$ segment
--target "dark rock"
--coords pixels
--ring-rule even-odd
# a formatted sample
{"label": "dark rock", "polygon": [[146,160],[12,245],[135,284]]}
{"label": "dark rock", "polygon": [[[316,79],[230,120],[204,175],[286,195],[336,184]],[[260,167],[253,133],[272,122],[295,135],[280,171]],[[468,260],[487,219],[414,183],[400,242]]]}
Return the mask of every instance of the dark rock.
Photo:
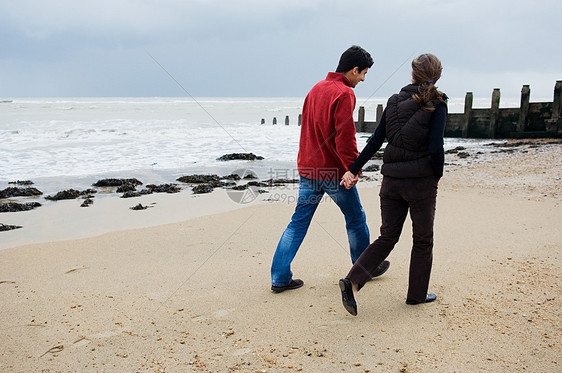
{"label": "dark rock", "polygon": [[515,153],[515,149],[511,149],[511,148],[509,149],[502,149],[490,152],[491,154],[506,153],[511,154]]}
{"label": "dark rock", "polygon": [[270,187],[271,185],[271,183],[267,182],[256,181],[252,181],[247,183],[247,186],[262,187]]}
{"label": "dark rock", "polygon": [[82,191],[75,190],[73,189],[68,189],[70,190],[66,190],[59,192],[53,196],[46,196],[45,199],[50,200],[56,201],[61,200],[75,199],[80,197],[81,196],[86,196],[92,194],[97,193],[97,191],[93,189],[89,189]]}
{"label": "dark rock", "polygon": [[27,180],[23,181],[18,180],[14,182],[9,182],[8,184],[22,185],[25,186],[33,185],[34,183],[31,181]]}
{"label": "dark rock", "polygon": [[215,174],[211,175],[190,175],[181,177],[175,180],[182,182],[192,184],[201,184],[201,188],[194,187],[193,189],[195,193],[208,193],[207,189],[209,188],[214,189],[212,188],[225,187],[235,185],[235,182],[223,182],[219,176]]}
{"label": "dark rock", "polygon": [[80,197],[80,191],[72,189],[71,189],[59,192],[53,196],[46,196],[45,199],[50,200],[55,200],[53,201],[60,200],[75,199]]}
{"label": "dark rock", "polygon": [[88,207],[95,202],[90,198],[86,198],[82,204],[81,203],[81,207]]}
{"label": "dark rock", "polygon": [[264,187],[280,186],[286,184],[296,184],[300,183],[300,180],[296,179],[269,179],[262,182],[249,182],[248,184],[253,186]]}
{"label": "dark rock", "polygon": [[7,231],[22,228],[21,226],[9,225],[4,224],[0,223],[0,231]]}
{"label": "dark rock", "polygon": [[167,184],[157,185],[159,186],[152,184],[145,186],[149,189],[154,193],[176,193],[181,191],[181,188],[179,187],[175,184]]}
{"label": "dark rock", "polygon": [[249,187],[248,186],[247,184],[245,184],[241,185],[235,186],[230,189],[234,190],[245,190]]}
{"label": "dark rock", "polygon": [[200,194],[209,193],[213,191],[214,189],[214,187],[208,184],[202,184],[195,186],[192,190],[194,194]]}
{"label": "dark rock", "polygon": [[371,157],[371,159],[375,159],[379,160],[383,159],[384,153],[384,149],[382,149],[378,151]]}
{"label": "dark rock", "polygon": [[466,148],[462,146],[457,146],[456,148],[445,151],[445,154],[456,154],[460,151],[465,150]]}
{"label": "dark rock", "polygon": [[279,185],[280,184],[291,184],[300,183],[300,180],[298,179],[275,179],[273,180],[268,180],[268,182]]}
{"label": "dark rock", "polygon": [[35,188],[30,188],[8,187],[0,192],[0,198],[7,198],[23,196],[26,197],[34,196],[38,196],[43,194],[42,192]]}
{"label": "dark rock", "polygon": [[244,175],[244,179],[249,180],[258,179],[258,178],[255,174],[251,173],[250,173],[245,176]]}
{"label": "dark rock", "polygon": [[228,180],[239,181],[241,179],[240,175],[236,174],[229,174],[231,175],[224,176],[220,179],[223,180]]}
{"label": "dark rock", "polygon": [[107,178],[109,179],[104,179],[100,180],[93,184],[93,186],[100,187],[117,187],[127,185],[131,185],[136,186],[144,184],[136,178],[125,179]]}
{"label": "dark rock", "polygon": [[136,190],[136,186],[132,184],[126,184],[119,186],[116,191],[118,193],[123,193],[127,192],[134,191]]}
{"label": "dark rock", "polygon": [[193,175],[183,176],[175,180],[185,183],[194,184],[199,184],[208,183],[212,181],[214,181],[218,182],[221,178],[217,175],[200,175],[197,174]]}
{"label": "dark rock", "polygon": [[236,186],[236,183],[232,181],[227,181],[229,182],[221,182],[221,187],[232,187]]}
{"label": "dark rock", "polygon": [[[129,192],[125,192],[120,198],[127,198],[140,197],[142,195],[141,192],[135,191],[127,191]],[[148,193],[143,193],[146,194],[150,194]]]}
{"label": "dark rock", "polygon": [[380,170],[380,166],[377,164],[372,164],[370,165],[364,169],[364,172],[375,172]]}
{"label": "dark rock", "polygon": [[41,204],[37,202],[22,203],[12,202],[6,202],[8,203],[4,203],[0,204],[0,212],[15,212],[32,210],[33,209],[41,206]]}
{"label": "dark rock", "polygon": [[252,153],[229,153],[231,154],[226,154],[216,159],[219,161],[244,160],[263,160],[264,158],[260,156],[258,156]]}
{"label": "dark rock", "polygon": [[467,158],[471,155],[467,152],[459,152],[458,154],[457,152],[457,156],[460,158]]}
{"label": "dark rock", "polygon": [[151,206],[143,206],[140,202],[139,204],[133,207],[130,207],[131,210],[144,210],[149,208]]}

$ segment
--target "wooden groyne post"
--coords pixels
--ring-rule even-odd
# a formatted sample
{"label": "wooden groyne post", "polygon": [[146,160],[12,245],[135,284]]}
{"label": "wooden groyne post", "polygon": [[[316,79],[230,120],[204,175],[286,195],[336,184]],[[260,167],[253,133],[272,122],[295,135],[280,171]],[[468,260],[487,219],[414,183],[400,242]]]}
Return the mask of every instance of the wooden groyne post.
{"label": "wooden groyne post", "polygon": [[523,85],[521,92],[520,112],[516,130],[518,132],[523,132],[526,126],[529,108],[530,100],[530,89],[529,85]]}
{"label": "wooden groyne post", "polygon": [[468,131],[469,125],[472,119],[473,96],[472,92],[467,92],[465,97],[464,116],[462,125],[461,130],[461,137],[466,138],[468,137]]}
{"label": "wooden groyne post", "polygon": [[499,107],[500,103],[500,88],[495,88],[492,95],[491,109],[490,116],[490,120],[488,132],[488,138],[492,139],[495,138],[496,130],[497,129],[500,115],[500,111]]}
{"label": "wooden groyne post", "polygon": [[547,131],[557,131],[558,133],[562,132],[562,94],[561,96],[562,90],[562,81],[557,81],[554,92],[554,98],[552,112],[552,116],[550,120],[547,125]]}
{"label": "wooden groyne post", "polygon": [[355,127],[360,129],[360,132],[365,132],[365,108],[362,106],[360,106],[358,113],[358,120],[356,125],[357,126]]}

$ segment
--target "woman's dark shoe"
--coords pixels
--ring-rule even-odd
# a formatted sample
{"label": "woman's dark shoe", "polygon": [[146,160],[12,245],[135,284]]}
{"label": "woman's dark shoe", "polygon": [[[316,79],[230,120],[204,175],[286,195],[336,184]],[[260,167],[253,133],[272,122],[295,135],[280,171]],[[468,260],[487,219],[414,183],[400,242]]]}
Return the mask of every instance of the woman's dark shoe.
{"label": "woman's dark shoe", "polygon": [[386,260],[384,260],[375,270],[371,275],[371,279],[373,279],[380,276],[386,272],[390,266],[390,262]]}
{"label": "woman's dark shoe", "polygon": [[290,290],[295,289],[302,287],[304,283],[302,280],[298,279],[293,279],[290,283],[284,286],[277,286],[273,285],[271,286],[271,290],[275,293],[280,293],[286,290]]}
{"label": "woman's dark shoe", "polygon": [[425,300],[421,302],[409,299],[406,300],[406,304],[410,305],[414,305],[422,303],[427,303],[432,302],[436,300],[436,295],[432,293],[428,293]]}
{"label": "woman's dark shoe", "polygon": [[351,314],[355,316],[357,315],[357,305],[353,293],[351,281],[347,279],[339,279],[339,286],[342,293],[342,302],[345,309]]}

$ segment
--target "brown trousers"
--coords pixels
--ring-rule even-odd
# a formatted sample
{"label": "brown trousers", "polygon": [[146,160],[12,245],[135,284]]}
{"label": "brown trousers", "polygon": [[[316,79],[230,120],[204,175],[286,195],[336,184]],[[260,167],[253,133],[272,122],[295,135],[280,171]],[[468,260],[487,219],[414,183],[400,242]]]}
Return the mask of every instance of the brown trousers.
{"label": "brown trousers", "polygon": [[409,275],[409,285],[407,299],[420,302],[424,302],[426,298],[432,266],[433,232],[438,180],[434,177],[400,179],[384,176],[380,192],[380,203],[382,223],[380,229],[380,235],[360,256],[351,269],[346,278],[358,283],[360,288],[371,279],[371,274],[388,256],[398,241],[409,209],[413,230],[413,243],[411,255]]}

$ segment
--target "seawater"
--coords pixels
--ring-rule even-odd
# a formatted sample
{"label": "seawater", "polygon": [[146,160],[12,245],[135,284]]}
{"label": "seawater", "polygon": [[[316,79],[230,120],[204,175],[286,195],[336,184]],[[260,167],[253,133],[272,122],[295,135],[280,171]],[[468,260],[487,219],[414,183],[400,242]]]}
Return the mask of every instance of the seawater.
{"label": "seawater", "polygon": [[[183,175],[198,173],[226,175],[240,169],[252,169],[261,178],[295,177],[300,129],[297,124],[304,98],[48,98],[14,99],[0,103],[0,187],[4,188],[9,181],[30,180],[43,185],[47,192],[69,188],[83,188],[103,177],[127,178],[136,176],[146,183],[168,183]],[[357,98],[357,108],[364,106],[367,113],[366,120],[375,120],[376,105],[386,103],[386,98]],[[227,153],[242,153],[261,155],[266,160],[253,162],[247,161],[221,162],[216,159]],[[446,149],[458,146],[478,146],[490,141],[446,139]],[[460,112],[465,99],[450,99],[449,112]],[[357,133],[358,149],[363,147],[369,134]],[[289,126],[285,125],[285,116],[289,116]],[[266,124],[260,125],[262,117]],[[278,125],[272,124],[275,117]]]}

